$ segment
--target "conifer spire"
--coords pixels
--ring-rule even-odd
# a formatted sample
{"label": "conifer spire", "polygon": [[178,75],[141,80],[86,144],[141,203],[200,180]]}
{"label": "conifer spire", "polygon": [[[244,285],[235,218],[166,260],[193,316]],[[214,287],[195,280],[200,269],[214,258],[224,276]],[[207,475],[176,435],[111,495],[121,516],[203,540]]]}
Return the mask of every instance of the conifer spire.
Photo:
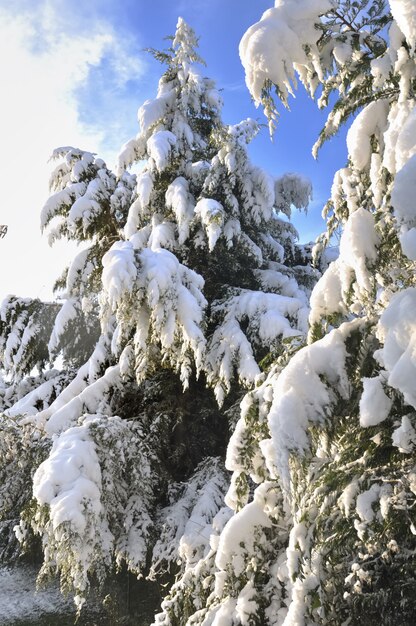
{"label": "conifer spire", "polygon": [[171,65],[182,68],[184,71],[184,79],[186,79],[186,69],[193,63],[197,63],[205,65],[205,63],[197,52],[199,41],[194,31],[185,21],[182,17],[179,17],[177,23],[175,35],[172,42],[172,48],[174,52],[172,59]]}
{"label": "conifer spire", "polygon": [[[20,518],[19,540],[27,546],[33,534],[39,535],[45,550],[42,578],[59,569],[63,589],[73,591],[79,609],[86,598],[93,576],[102,582],[114,563],[138,575],[156,577],[191,565],[207,552],[210,525],[222,505],[229,477],[224,465],[225,449],[241,394],[261,378],[265,358],[303,340],[305,335],[309,293],[317,274],[310,266],[310,249],[297,244],[297,233],[286,218],[292,204],[300,208],[309,204],[311,183],[293,175],[275,180],[250,162],[246,145],[259,128],[251,119],[227,128],[221,120],[221,99],[213,81],[201,75],[195,33],[180,18],[170,51],[159,57],[169,65],[160,80],[156,96],[139,107],[139,132],[121,151],[117,175],[92,153],[68,147],[56,150],[57,165],[52,176],[52,194],[42,212],[42,224],[52,242],[60,237],[83,242],[87,247],[78,253],[59,283],[66,290],[48,341],[51,362],[63,350],[65,372],[31,378],[25,396],[17,383],[1,396],[8,415],[0,425],[0,452],[7,446],[14,451],[25,446],[24,476],[34,476],[21,497],[14,491],[6,514]],[[17,330],[13,338],[0,341],[0,355],[9,369],[21,369],[23,374],[29,370],[32,342],[24,340],[24,355],[16,348],[22,334],[22,319],[38,320],[38,304],[11,301],[5,309],[6,324],[0,324],[0,331]],[[0,472],[6,489],[10,486],[6,456],[0,453]],[[43,365],[46,341],[33,364]],[[26,305],[33,310],[32,318],[19,313]],[[132,164],[140,164],[137,176],[128,171]]]}

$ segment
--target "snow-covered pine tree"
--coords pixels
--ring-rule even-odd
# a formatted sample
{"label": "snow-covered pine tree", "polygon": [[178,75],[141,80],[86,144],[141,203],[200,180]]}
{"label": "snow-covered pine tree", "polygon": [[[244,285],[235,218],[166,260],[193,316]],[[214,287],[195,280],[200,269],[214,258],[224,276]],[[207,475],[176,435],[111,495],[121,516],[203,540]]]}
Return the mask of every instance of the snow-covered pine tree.
{"label": "snow-covered pine tree", "polygon": [[[68,382],[57,392],[63,376],[49,378],[8,409],[2,419],[0,438],[12,456],[32,442],[24,472],[33,475],[33,499],[28,491],[13,499],[6,511],[22,514],[17,535],[23,544],[32,541],[33,533],[40,536],[44,555],[41,577],[60,572],[62,588],[74,592],[81,607],[92,579],[102,581],[115,562],[140,576],[156,577],[198,561],[208,551],[209,530],[229,484],[223,460],[229,435],[229,416],[244,387],[251,387],[262,372],[261,360],[272,351],[279,355],[288,343],[304,336],[307,328],[308,294],[317,274],[310,266],[310,249],[296,245],[296,233],[287,219],[291,206],[306,207],[311,191],[309,182],[291,173],[275,180],[251,164],[245,147],[258,130],[251,119],[229,128],[220,121],[221,100],[213,82],[201,76],[194,32],[180,19],[169,51],[153,54],[167,65],[155,99],[145,102],[139,110],[139,134],[122,149],[116,176],[93,154],[68,147],[54,152],[59,161],[51,179],[54,192],[42,211],[42,225],[50,230],[50,240],[63,236],[88,246],[79,253],[58,285],[65,286],[64,303],[57,316],[48,342],[51,362],[62,349]],[[80,326],[92,342],[96,319],[102,329],[85,364],[78,366],[77,358],[90,344],[84,339],[68,354],[67,343]],[[8,477],[7,457],[1,457],[1,474]],[[135,163],[141,164],[137,177],[127,171]]]}
{"label": "snow-covered pine tree", "polygon": [[[415,503],[416,388],[415,383],[415,274],[416,60],[416,9],[413,2],[390,0],[390,8],[383,2],[318,1],[279,0],[244,36],[239,49],[247,72],[247,82],[257,103],[263,100],[272,125],[274,121],[270,87],[272,82],[285,103],[296,74],[312,93],[322,84],[320,104],[326,104],[330,90],[340,94],[318,144],[358,110],[348,134],[349,164],[336,174],[330,202],[327,236],[319,241],[317,253],[336,227],[341,226],[340,256],[328,269],[312,292],[309,345],[295,353],[286,364],[277,362],[264,383],[244,399],[241,417],[227,451],[227,465],[234,473],[227,501],[233,511],[225,511],[214,520],[210,552],[175,584],[157,624],[180,624],[180,610],[186,610],[187,624],[264,624],[300,626],[308,624],[413,624],[416,618]],[[258,486],[250,497],[246,487],[249,478]]]}

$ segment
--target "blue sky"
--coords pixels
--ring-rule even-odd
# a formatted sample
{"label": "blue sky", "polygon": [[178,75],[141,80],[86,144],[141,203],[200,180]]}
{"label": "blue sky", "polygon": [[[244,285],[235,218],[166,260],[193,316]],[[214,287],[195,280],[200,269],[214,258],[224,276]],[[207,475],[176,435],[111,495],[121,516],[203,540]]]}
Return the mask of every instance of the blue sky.
{"label": "blue sky", "polygon": [[[0,160],[0,177],[3,199],[0,205],[0,223],[9,224],[9,234],[0,243],[1,282],[0,297],[11,291],[24,295],[50,297],[50,284],[73,254],[73,249],[62,243],[53,252],[39,233],[39,212],[47,196],[48,167],[47,160],[53,148],[59,145],[72,145],[100,153],[111,165],[121,145],[137,133],[137,110],[144,100],[154,96],[163,67],[143,51],[147,47],[162,48],[167,44],[163,37],[174,33],[178,16],[182,16],[195,30],[200,38],[200,53],[207,63],[205,74],[215,80],[222,91],[224,105],[223,118],[226,123],[235,123],[250,116],[265,124],[262,111],[254,107],[244,81],[244,74],[238,54],[238,44],[246,29],[261,17],[262,12],[274,4],[271,0],[124,0],[82,0],[76,4],[71,0],[16,0],[12,3],[0,0],[0,73],[3,83],[0,105],[0,133],[3,145]],[[346,162],[345,132],[324,147],[317,162],[311,157],[311,148],[324,122],[326,112],[321,112],[300,88],[291,104],[291,112],[283,111],[272,143],[266,125],[250,147],[252,161],[274,175],[294,170],[310,177],[314,187],[314,199],[307,217],[294,213],[293,219],[303,242],[312,239],[325,227],[319,215],[329,194],[334,172]]]}

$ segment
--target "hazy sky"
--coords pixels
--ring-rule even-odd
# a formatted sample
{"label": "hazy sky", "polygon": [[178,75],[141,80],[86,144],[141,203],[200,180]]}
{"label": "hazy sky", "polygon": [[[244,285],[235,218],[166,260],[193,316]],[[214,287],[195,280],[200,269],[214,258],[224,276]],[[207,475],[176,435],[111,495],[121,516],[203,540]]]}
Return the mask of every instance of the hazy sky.
{"label": "hazy sky", "polygon": [[[200,53],[207,63],[205,74],[217,81],[225,102],[223,118],[226,123],[234,123],[251,116],[265,123],[262,112],[254,108],[244,82],[244,73],[238,56],[238,44],[246,29],[273,4],[272,0],[129,0],[52,0],[0,0],[0,73],[1,87],[0,110],[0,182],[1,186],[0,223],[9,225],[8,235],[0,241],[0,300],[8,293],[50,299],[52,283],[73,255],[74,247],[62,242],[50,249],[39,229],[39,213],[48,195],[49,157],[55,146],[70,145],[99,153],[111,166],[121,145],[137,133],[137,110],[146,98],[153,97],[163,68],[143,51],[147,47],[162,48],[168,44],[162,38],[174,33],[178,15],[188,21],[200,37]],[[329,143],[322,151],[317,164],[309,152],[326,117],[300,89],[289,113],[283,110],[274,141],[270,141],[266,125],[250,147],[252,160],[273,175],[295,170],[311,178],[314,186],[314,199],[308,217],[295,215],[294,220],[303,241],[313,239],[323,228],[320,212],[329,194],[333,174],[346,160],[343,136]]]}

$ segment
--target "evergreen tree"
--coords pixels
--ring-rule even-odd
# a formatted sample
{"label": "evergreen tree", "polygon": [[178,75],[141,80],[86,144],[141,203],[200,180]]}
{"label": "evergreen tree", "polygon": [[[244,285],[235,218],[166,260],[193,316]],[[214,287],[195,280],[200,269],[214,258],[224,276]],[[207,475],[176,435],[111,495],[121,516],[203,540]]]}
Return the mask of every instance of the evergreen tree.
{"label": "evergreen tree", "polygon": [[242,404],[242,414],[227,451],[227,467],[234,472],[226,501],[230,507],[214,520],[210,553],[178,580],[157,619],[157,624],[268,624],[300,626],[304,624],[413,624],[416,618],[415,589],[415,486],[416,402],[414,342],[415,338],[415,166],[416,8],[404,0],[390,0],[391,15],[384,2],[304,1],[279,0],[243,38],[240,49],[254,99],[264,104],[273,126],[272,82],[285,104],[296,73],[312,93],[321,85],[320,104],[326,105],[330,91],[340,94],[317,145],[360,109],[347,135],[349,163],[336,174],[328,210],[328,233],[318,241],[317,255],[338,226],[342,231],[339,258],[331,264],[312,292],[309,343],[303,348],[276,361],[263,384],[248,394]]}
{"label": "evergreen tree", "polygon": [[[56,316],[48,344],[44,336],[36,333],[36,354],[27,340],[27,356],[8,358],[15,348],[1,352],[5,372],[27,374],[36,365],[42,373],[30,380],[30,393],[12,403],[18,392],[1,391],[7,401],[0,428],[0,440],[9,452],[0,459],[4,488],[0,487],[2,520],[20,516],[18,540],[30,549],[34,535],[41,538],[43,556],[41,578],[60,572],[62,589],[75,593],[76,604],[81,608],[92,580],[103,581],[114,565],[149,578],[169,577],[181,567],[191,567],[209,551],[209,528],[221,505],[229,482],[223,456],[235,419],[236,405],[246,387],[251,387],[262,374],[262,359],[271,352],[278,355],[307,332],[308,296],[318,273],[310,267],[310,248],[297,245],[296,232],[287,219],[291,206],[307,207],[311,190],[309,182],[293,174],[274,180],[249,162],[246,146],[259,129],[251,119],[227,128],[220,120],[221,100],[213,82],[200,74],[194,32],[180,18],[170,50],[153,55],[167,65],[155,99],[145,102],[139,110],[140,133],[122,149],[116,175],[93,154],[69,147],[58,149],[53,156],[60,161],[52,174],[52,195],[42,211],[42,226],[49,229],[50,240],[63,237],[85,245],[56,286],[65,288],[64,302]],[[23,450],[22,472],[32,477],[33,489],[9,491],[9,460]],[[63,354],[64,372],[43,373],[42,366]],[[136,177],[127,170],[138,161],[142,166]],[[2,328],[6,347],[8,341],[10,321]],[[23,303],[30,312],[37,304]]]}

